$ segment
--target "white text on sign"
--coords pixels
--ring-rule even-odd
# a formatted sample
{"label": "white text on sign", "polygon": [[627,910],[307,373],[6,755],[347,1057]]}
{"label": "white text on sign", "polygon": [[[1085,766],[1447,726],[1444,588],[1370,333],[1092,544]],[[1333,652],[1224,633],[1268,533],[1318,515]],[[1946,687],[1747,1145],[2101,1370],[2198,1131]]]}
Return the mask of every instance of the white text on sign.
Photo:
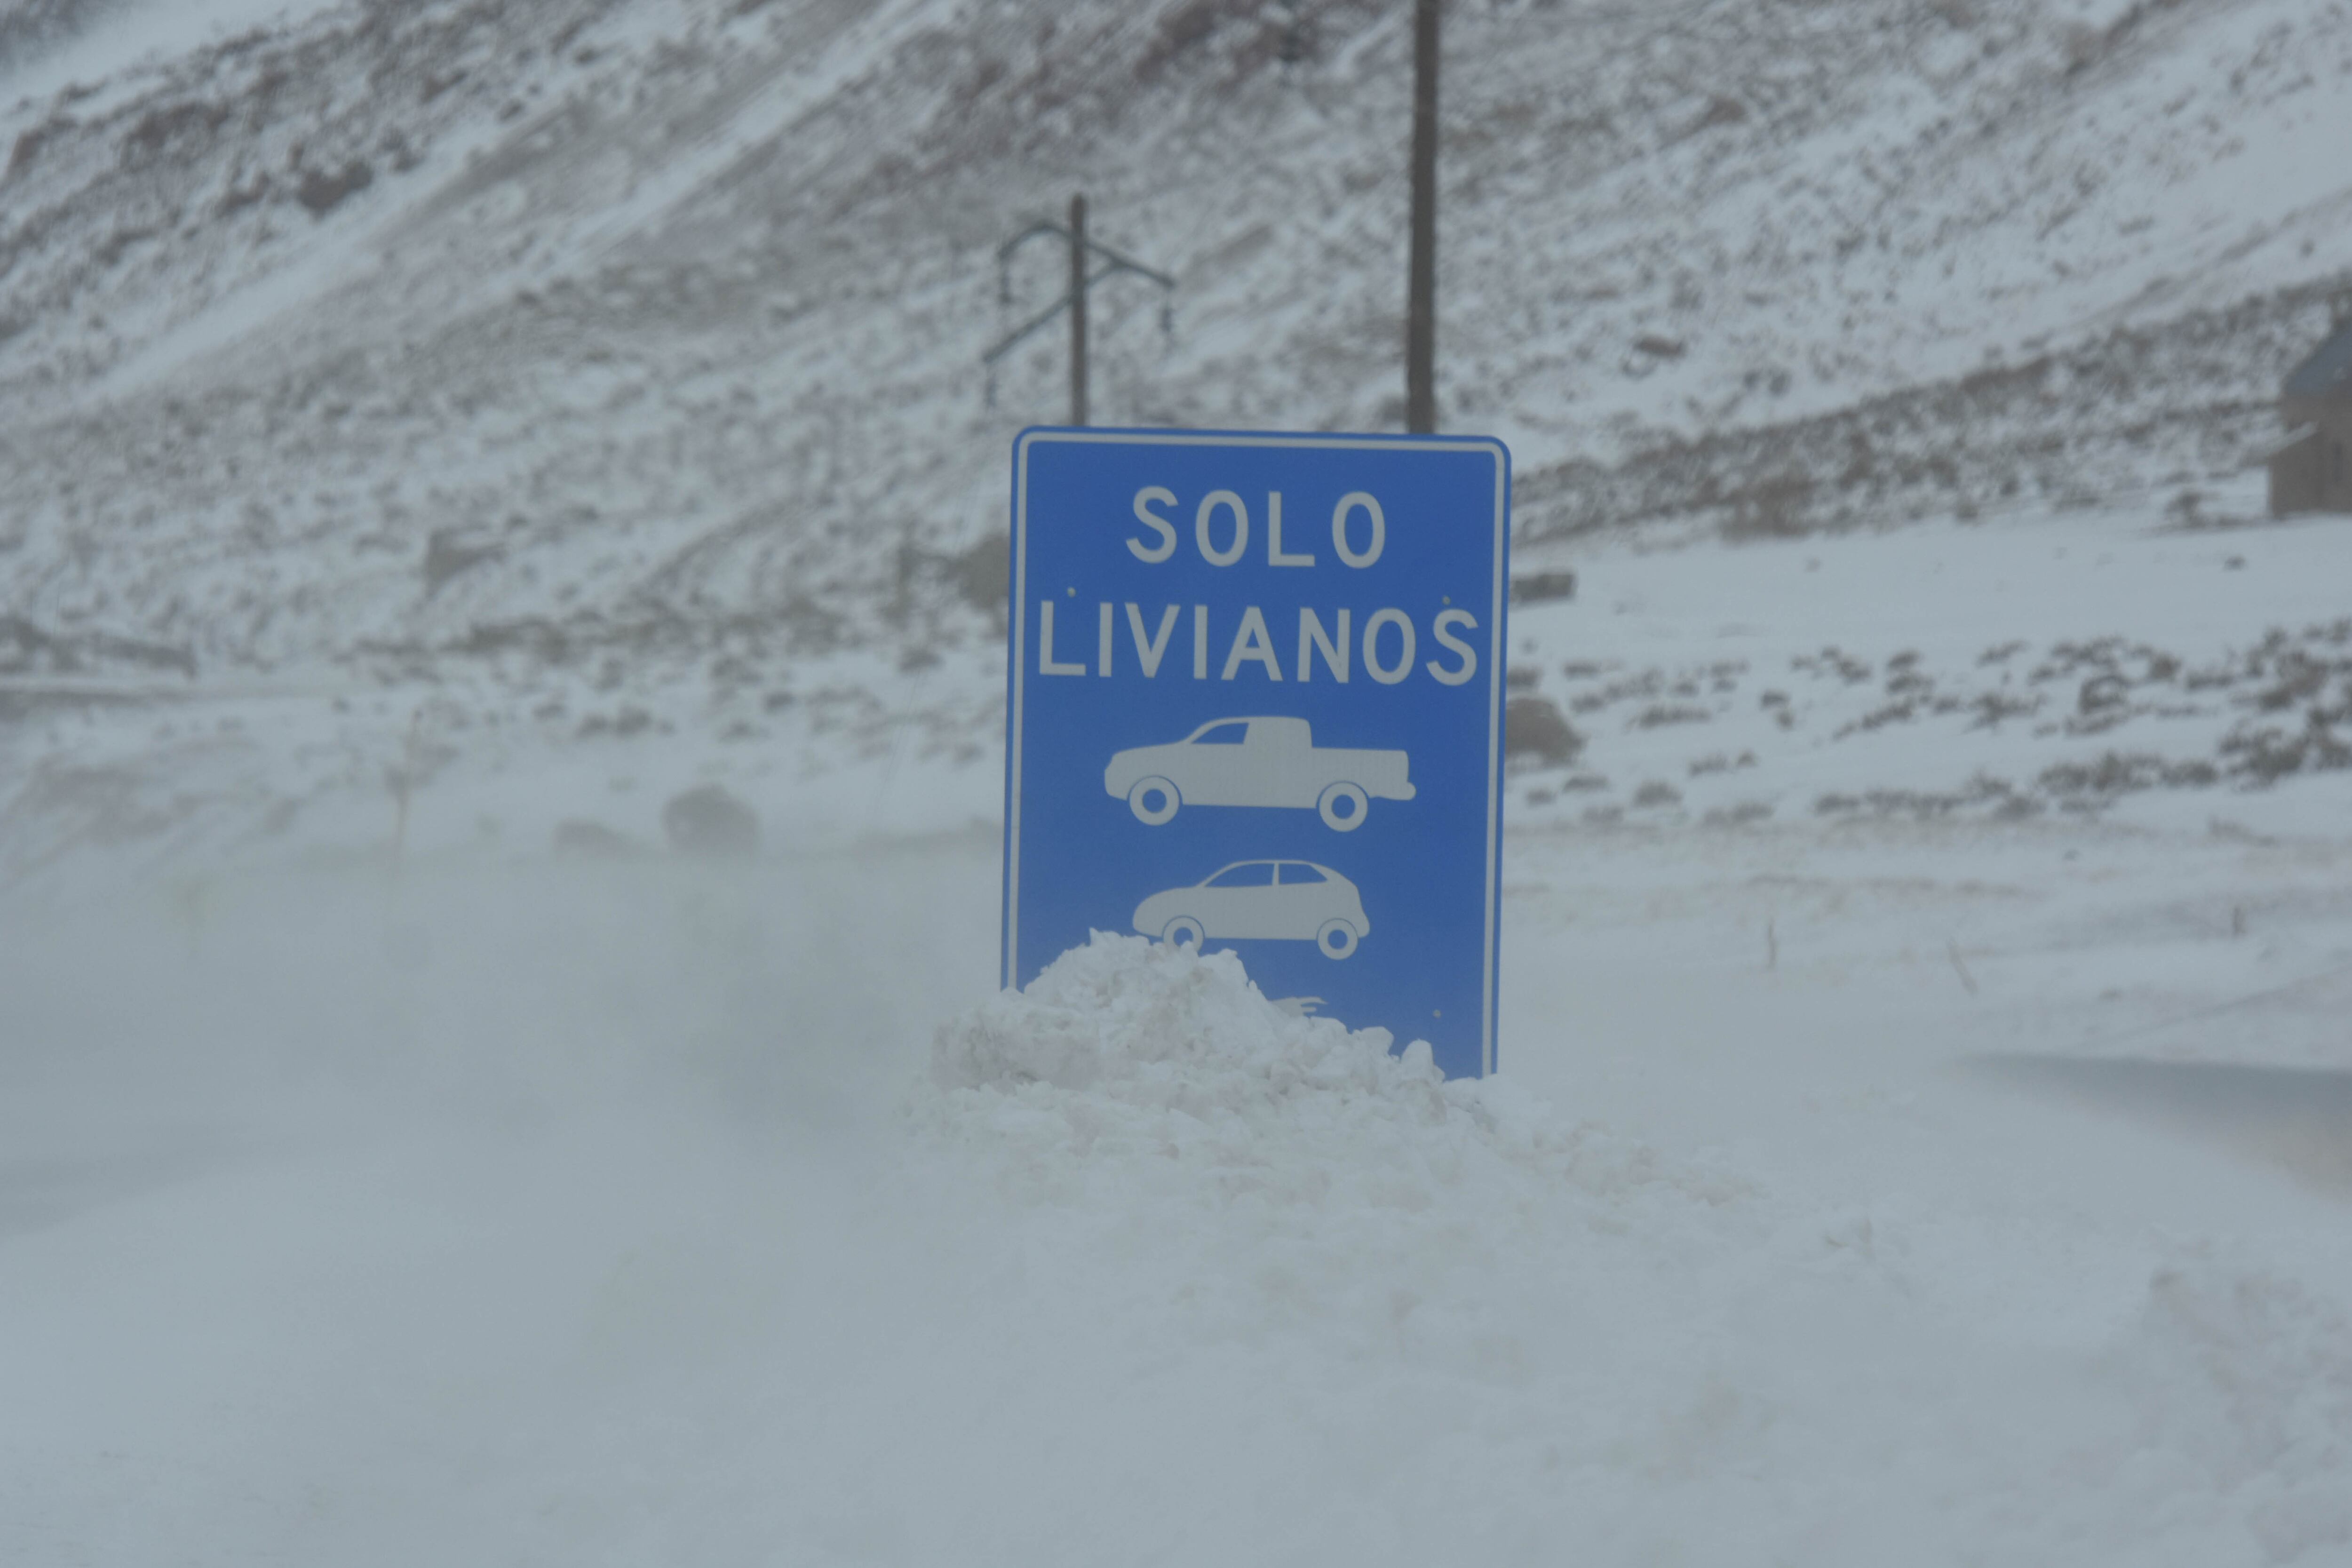
{"label": "white text on sign", "polygon": [[[1294,679],[1311,681],[1319,664],[1326,678],[1347,684],[1359,647],[1364,672],[1381,685],[1397,685],[1412,676],[1420,641],[1409,613],[1394,606],[1374,609],[1361,623],[1360,641],[1353,635],[1354,611],[1340,606],[1328,623],[1316,608],[1301,607],[1297,613]],[[1260,606],[1244,606],[1219,660],[1214,656],[1210,605],[1193,605],[1189,642],[1192,679],[1208,679],[1214,665],[1218,679],[1233,680],[1248,666],[1274,682],[1286,680],[1284,659]],[[1119,606],[1107,601],[1097,604],[1095,664],[1056,658],[1056,600],[1039,600],[1038,674],[1048,676],[1114,676],[1127,662],[1119,654]],[[1432,679],[1446,686],[1463,686],[1477,673],[1478,653],[1455,632],[1476,630],[1477,618],[1467,610],[1450,608],[1439,611],[1431,623],[1431,635],[1453,662],[1432,658],[1421,666]],[[1129,601],[1124,605],[1124,628],[1133,647],[1133,666],[1145,679],[1157,679],[1171,647],[1182,605],[1161,605],[1155,628],[1142,605]]]}
{"label": "white text on sign", "polygon": [[[1240,563],[1249,548],[1253,520],[1244,499],[1230,489],[1217,489],[1204,496],[1194,510],[1192,535],[1196,549],[1204,562],[1222,568]],[[1375,564],[1385,548],[1386,519],[1379,501],[1368,492],[1355,491],[1343,496],[1335,506],[1330,521],[1330,538],[1336,554],[1346,565],[1362,570]],[[1179,497],[1166,487],[1153,486],[1137,491],[1133,503],[1134,518],[1155,536],[1149,544],[1140,537],[1129,539],[1127,548],[1138,560],[1152,565],[1169,561],[1179,548],[1180,533],[1175,522],[1153,508],[1179,506]],[[1264,511],[1267,564],[1277,567],[1312,567],[1318,558],[1309,551],[1292,552],[1285,550],[1282,495],[1269,491]],[[1352,545],[1359,532],[1367,540],[1360,552]],[[1221,548],[1214,541],[1222,534],[1226,542]]]}
{"label": "white text on sign", "polygon": [[[1289,670],[1262,607],[1247,605],[1220,647],[1213,636],[1211,606],[1191,605],[1189,648],[1192,679],[1233,680],[1252,668],[1269,681],[1312,681],[1320,665],[1322,678],[1347,684],[1358,661],[1373,682],[1393,686],[1407,680],[1415,670],[1421,640],[1412,615],[1393,605],[1375,608],[1359,621],[1352,607],[1298,608]],[[1111,677],[1130,668],[1145,679],[1157,679],[1172,647],[1184,606],[1167,604],[1150,613],[1138,602],[1096,604],[1095,660],[1056,658],[1056,600],[1039,600],[1037,670],[1041,675]],[[1249,552],[1255,530],[1248,503],[1233,489],[1214,489],[1193,507],[1192,542],[1202,560],[1214,567],[1233,567]],[[1386,549],[1387,521],[1380,501],[1366,491],[1342,496],[1331,510],[1328,536],[1333,553],[1343,565],[1359,571],[1374,565]],[[1125,541],[1128,551],[1146,565],[1165,563],[1178,553],[1183,534],[1167,509],[1181,509],[1179,496],[1164,486],[1139,489],[1131,510],[1145,531]],[[1477,673],[1478,653],[1456,633],[1476,631],[1477,617],[1463,608],[1446,608],[1434,615],[1428,630],[1442,653],[1418,667],[1445,686],[1465,686]],[[1310,568],[1318,564],[1317,551],[1286,547],[1282,493],[1271,491],[1263,507],[1265,561],[1271,567]],[[1068,651],[1076,652],[1078,633],[1066,627],[1059,632]],[[1122,629],[1132,650],[1131,661],[1119,651]]]}

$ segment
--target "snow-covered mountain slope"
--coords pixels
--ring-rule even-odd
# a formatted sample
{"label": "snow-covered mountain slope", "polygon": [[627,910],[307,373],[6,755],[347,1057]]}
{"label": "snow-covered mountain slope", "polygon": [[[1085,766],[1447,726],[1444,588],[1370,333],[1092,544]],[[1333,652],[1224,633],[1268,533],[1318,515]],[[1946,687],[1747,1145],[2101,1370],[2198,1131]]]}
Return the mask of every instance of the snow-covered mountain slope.
{"label": "snow-covered mountain slope", "polygon": [[[1105,421],[1374,427],[1395,418],[1407,38],[1393,7],[1227,5],[698,4],[688,0],[350,5],[17,105],[0,201],[0,405],[6,413],[0,594],[17,614],[194,647],[206,661],[304,662],[383,642],[447,644],[497,623],[772,620],[798,644],[905,644],[977,626],[952,559],[997,527],[1005,437],[1061,409],[1054,336],[1007,363],[990,405],[978,353],[1059,286],[1051,258],[1017,258],[1013,303],[998,303],[993,245],[1083,185],[1101,235],[1181,277],[1170,335],[1145,285],[1107,285],[1096,405]],[[1442,396],[1448,422],[1514,441],[1534,534],[1665,513],[1790,512],[1861,522],[2082,488],[2149,487],[2242,468],[2266,435],[2263,405],[2286,361],[2321,324],[2352,235],[2352,7],[2338,0],[2132,5],[1822,3],[1672,10],[1460,5],[1450,20]]]}
{"label": "snow-covered mountain slope", "polygon": [[[984,814],[1001,689],[1004,452],[1016,428],[1063,411],[1058,329],[983,373],[981,353],[1062,286],[1050,244],[998,261],[1000,243],[1085,188],[1097,236],[1176,274],[1173,300],[1129,277],[1097,291],[1095,410],[1104,421],[1376,428],[1397,418],[1409,38],[1394,6],[612,0],[341,5],[253,25],[259,0],[218,0],[201,46],[141,51],[136,8],[8,77],[29,95],[0,113],[0,683],[3,762],[27,784],[0,804],[9,876],[84,837],[152,838],[210,802],[231,841],[285,821],[381,825],[383,780],[489,767],[543,784],[530,832],[594,805],[551,782],[568,747],[667,736],[662,777],[722,776],[856,823]],[[1448,9],[1441,398],[1449,427],[1496,430],[1516,447],[1519,557],[1530,570],[1580,564],[1603,595],[1626,551],[1924,521],[2000,527],[1943,614],[2011,628],[1924,652],[1943,701],[1986,698],[1971,661],[1995,643],[2146,645],[2267,692],[2266,638],[2326,662],[2339,607],[2226,594],[2185,644],[2085,597],[2022,621],[2001,603],[2037,530],[2111,541],[2141,565],[2179,552],[2129,535],[2246,520],[2279,376],[2326,327],[2352,253],[2352,5],[2344,0],[2141,5],[1711,4],[1672,9],[1465,3]],[[2128,730],[2040,716],[2047,746],[1846,744],[1778,727],[1685,756],[1651,752],[1685,731],[1594,725],[1619,686],[1683,679],[1586,609],[1529,620],[1531,674],[1594,749],[1528,791],[1605,814],[1663,779],[1706,811],[1806,810],[1822,798],[1963,797],[1981,773],[2055,805],[2037,781],[2126,757],[2125,784],[2276,763],[2289,721],[2332,721],[2333,687],[2287,712],[2246,714],[2222,691],[2127,706]],[[1913,637],[1853,640],[1878,595],[1935,591],[1911,559],[1887,576],[1861,572],[1808,622],[1728,610],[1773,645],[1756,691],[1831,642],[1894,679]],[[1685,771],[1753,752],[1775,781]],[[1558,670],[1616,663],[1587,690]]]}

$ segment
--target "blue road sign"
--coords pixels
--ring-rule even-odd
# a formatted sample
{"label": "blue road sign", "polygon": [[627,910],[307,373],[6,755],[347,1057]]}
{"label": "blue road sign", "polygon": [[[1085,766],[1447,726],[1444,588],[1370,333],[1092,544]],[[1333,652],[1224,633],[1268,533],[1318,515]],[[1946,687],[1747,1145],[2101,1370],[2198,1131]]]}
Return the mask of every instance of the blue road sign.
{"label": "blue road sign", "polygon": [[1357,1027],[1385,1026],[1402,1045],[1424,1038],[1449,1076],[1481,1075],[1495,1067],[1509,454],[1495,440],[1045,428],[1024,432],[1013,452],[1003,984],[1020,986],[1097,929],[1238,952],[1265,994]]}

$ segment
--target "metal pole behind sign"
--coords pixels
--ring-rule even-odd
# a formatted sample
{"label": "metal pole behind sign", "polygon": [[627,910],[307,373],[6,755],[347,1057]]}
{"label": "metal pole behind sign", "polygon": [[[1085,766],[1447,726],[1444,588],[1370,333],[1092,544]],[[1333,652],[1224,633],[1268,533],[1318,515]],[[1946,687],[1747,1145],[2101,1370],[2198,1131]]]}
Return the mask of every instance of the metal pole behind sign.
{"label": "metal pole behind sign", "polygon": [[1085,231],[1086,202],[1083,194],[1073,195],[1069,210],[1071,344],[1071,425],[1084,427],[1088,422],[1087,395],[1087,253]]}
{"label": "metal pole behind sign", "polygon": [[1434,354],[1440,0],[1416,0],[1414,94],[1412,181],[1411,247],[1407,333],[1407,429],[1412,434],[1432,434],[1437,428],[1433,370]]}

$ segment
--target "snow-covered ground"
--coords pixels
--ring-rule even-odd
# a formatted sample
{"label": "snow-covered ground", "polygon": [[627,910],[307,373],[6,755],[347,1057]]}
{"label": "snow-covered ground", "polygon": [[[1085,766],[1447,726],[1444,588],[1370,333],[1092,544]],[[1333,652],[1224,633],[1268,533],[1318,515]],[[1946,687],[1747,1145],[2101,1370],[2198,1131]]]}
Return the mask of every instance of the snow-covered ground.
{"label": "snow-covered ground", "polygon": [[[1887,826],[1634,843],[1574,829],[1514,839],[1507,1073],[1446,1090],[1258,1004],[1233,970],[1122,946],[1081,959],[1060,994],[992,1006],[985,1049],[926,1074],[927,1036],[985,992],[994,847],[979,837],[698,878],[669,867],[418,867],[401,887],[321,868],[207,884],[7,932],[16,1051],[7,1088],[5,1550],[24,1563],[189,1561],[1401,1562],[1438,1558],[2248,1563],[2341,1560],[2352,1387],[2342,1112],[2304,1148],[2284,1084],[2272,1119],[2133,1121],[2132,1084],[2054,1084],[1967,1063],[1986,1049],[2073,1050],[2217,997],[2335,968],[2336,983],[2137,1043],[2221,1060],[2343,1063],[2347,850],[2021,826]],[[1090,1061],[1066,1050],[1070,1030],[1106,1036]]]}
{"label": "snow-covered ground", "polygon": [[[1117,941],[992,1002],[997,764],[888,753],[728,776],[766,813],[772,853],[746,864],[555,857],[549,818],[593,811],[645,846],[695,742],[514,742],[503,765],[468,752],[415,793],[409,858],[391,866],[389,797],[369,778],[280,838],[108,876],[84,846],[0,903],[0,1553],[18,1562],[2340,1563],[2352,1554],[2352,789],[2341,771],[2131,793],[2099,811],[2032,782],[2107,749],[2223,761],[2229,687],[2074,735],[2078,679],[1991,735],[1937,711],[1843,736],[1899,654],[1940,690],[2011,689],[2057,643],[2109,637],[2231,665],[2274,623],[2313,619],[2352,563],[2352,534],[2321,524],[2164,532],[2158,519],[1596,554],[1578,595],[1518,622],[1534,694],[1660,671],[1657,699],[1710,713],[1644,725],[1632,700],[1574,710],[1585,747],[1514,781],[1501,1077],[1444,1087],[1336,1026],[1289,1019],[1259,1001],[1234,963]],[[170,722],[346,723],[326,694],[184,702]],[[1874,673],[1849,684],[1790,664],[1832,645]],[[1681,672],[1745,661],[1731,690],[1677,697]],[[1635,805],[1642,783],[1671,780],[1680,802]]]}

